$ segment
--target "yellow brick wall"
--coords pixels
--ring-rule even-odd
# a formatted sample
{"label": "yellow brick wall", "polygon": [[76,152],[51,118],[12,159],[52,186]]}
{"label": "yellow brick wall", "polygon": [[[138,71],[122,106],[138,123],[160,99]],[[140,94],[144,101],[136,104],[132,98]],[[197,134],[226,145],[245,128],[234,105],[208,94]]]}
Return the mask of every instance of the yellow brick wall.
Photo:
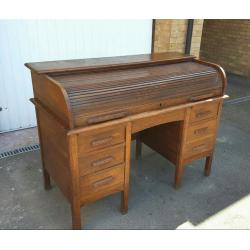
{"label": "yellow brick wall", "polygon": [[224,67],[226,71],[241,75],[250,76],[250,20],[221,20],[205,20],[204,25],[201,46],[201,58],[209,61],[217,63]]}
{"label": "yellow brick wall", "polygon": [[192,37],[191,48],[191,52],[189,53],[198,57],[200,56],[200,51],[201,39],[203,27],[203,19],[195,19],[194,21]]}
{"label": "yellow brick wall", "polygon": [[[188,20],[186,19],[156,19],[155,24],[154,47],[154,52],[158,53],[159,52],[180,52],[184,53],[185,49],[186,36]],[[191,48],[191,54],[195,55],[198,57],[199,55],[201,38],[203,22],[203,18],[194,20],[193,33]]]}

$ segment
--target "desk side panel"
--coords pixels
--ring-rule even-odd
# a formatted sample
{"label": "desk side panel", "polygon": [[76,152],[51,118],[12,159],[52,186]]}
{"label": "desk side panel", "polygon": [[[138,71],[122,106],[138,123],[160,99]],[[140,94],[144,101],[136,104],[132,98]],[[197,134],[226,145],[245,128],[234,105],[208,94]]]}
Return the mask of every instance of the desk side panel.
{"label": "desk side panel", "polygon": [[36,98],[43,106],[51,111],[56,117],[60,119],[65,126],[69,128],[73,128],[72,118],[70,106],[68,102],[68,98],[67,94],[63,88],[49,77],[45,75],[40,75],[34,72],[32,72],[32,81],[35,100]]}
{"label": "desk side panel", "polygon": [[37,112],[37,116],[40,141],[41,147],[41,154],[43,166],[61,190],[68,200],[71,200],[71,175],[69,163],[68,151],[67,136],[67,132],[54,118],[43,109],[36,108]]}
{"label": "desk side panel", "polygon": [[174,164],[178,163],[177,162],[179,150],[179,146],[181,141],[181,125],[182,121],[178,121],[176,122],[172,122],[153,127],[142,132],[140,137],[142,142],[146,144],[148,146],[155,151],[159,153],[164,157],[166,158]]}

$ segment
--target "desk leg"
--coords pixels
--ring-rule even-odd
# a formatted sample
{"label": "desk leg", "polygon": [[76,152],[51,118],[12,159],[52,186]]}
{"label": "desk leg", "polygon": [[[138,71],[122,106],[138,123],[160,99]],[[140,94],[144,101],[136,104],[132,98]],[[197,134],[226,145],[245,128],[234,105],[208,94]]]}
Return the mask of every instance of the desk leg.
{"label": "desk leg", "polygon": [[128,190],[125,190],[121,192],[121,212],[122,214],[126,214],[128,211]]}
{"label": "desk leg", "polygon": [[39,117],[39,111],[36,107],[36,113],[38,129],[38,133],[40,145],[41,157],[42,165],[43,179],[44,185],[44,189],[47,190],[51,189],[51,185],[50,178],[49,174],[45,168],[44,156],[43,143],[42,131],[41,130]]}
{"label": "desk leg", "polygon": [[185,117],[183,121],[181,122],[180,127],[180,143],[179,147],[178,156],[175,173],[175,186],[174,184],[175,189],[178,189],[180,187],[181,183],[181,181],[184,169],[184,163],[183,156],[184,148],[186,141],[187,134],[189,121],[190,116],[191,108],[187,108],[185,112]]}
{"label": "desk leg", "polygon": [[79,181],[80,179],[79,175],[78,158],[78,152],[77,145],[78,147],[77,140],[77,135],[71,135],[67,137],[68,141],[69,159],[70,170],[71,172],[71,192],[72,190],[71,197],[71,202],[72,222],[72,229],[81,229],[81,213],[80,208],[81,210],[80,191],[80,185]]}
{"label": "desk leg", "polygon": [[81,209],[80,205],[75,204],[71,204],[72,220],[72,229],[79,230],[81,229],[81,212],[80,207]]}
{"label": "desk leg", "polygon": [[46,169],[44,167],[42,168],[43,170],[43,175],[44,185],[44,189],[47,190],[51,189],[51,186],[50,177]]}
{"label": "desk leg", "polygon": [[136,160],[137,160],[141,159],[142,151],[142,144],[141,139],[139,134],[136,138]]}
{"label": "desk leg", "polygon": [[124,180],[124,189],[121,193],[121,213],[123,214],[127,213],[128,209],[128,205],[129,187],[130,169],[130,158],[131,140],[131,123],[128,123],[126,127],[126,136],[125,161]]}
{"label": "desk leg", "polygon": [[209,176],[211,172],[211,168],[213,157],[213,153],[207,157],[206,158],[205,166],[204,173],[205,176]]}
{"label": "desk leg", "polygon": [[175,174],[175,182],[174,186],[176,190],[177,189],[180,187],[181,183],[181,181],[184,169],[184,166],[182,162],[181,162],[176,165]]}

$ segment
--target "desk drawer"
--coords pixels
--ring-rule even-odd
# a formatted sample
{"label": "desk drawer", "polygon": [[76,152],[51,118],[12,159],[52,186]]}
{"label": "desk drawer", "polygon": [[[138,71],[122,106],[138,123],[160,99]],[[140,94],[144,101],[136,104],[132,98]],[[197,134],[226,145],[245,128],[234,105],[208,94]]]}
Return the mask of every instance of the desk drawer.
{"label": "desk drawer", "polygon": [[85,174],[93,173],[100,170],[114,166],[119,164],[124,163],[125,159],[124,147],[125,147],[124,143],[118,145],[104,149],[98,151],[92,152],[85,156],[79,157],[79,168],[80,176],[87,175]]}
{"label": "desk drawer", "polygon": [[207,137],[214,136],[216,132],[217,119],[216,121],[216,119],[208,121],[200,122],[198,124],[191,126],[188,127],[187,134],[187,143],[199,140]]}
{"label": "desk drawer", "polygon": [[107,147],[124,142],[125,140],[125,126],[120,126],[118,127],[108,128],[96,130],[90,132],[86,132],[78,135],[78,151],[79,155],[89,152]]}
{"label": "desk drawer", "polygon": [[98,172],[94,174],[87,175],[83,177],[80,178],[81,198],[81,203],[85,203],[96,200],[103,197],[116,192],[122,191],[124,188],[124,165],[120,165],[115,167],[114,167],[103,170]]}
{"label": "desk drawer", "polygon": [[203,104],[193,106],[192,111],[191,109],[190,119],[190,123],[192,123],[208,119],[215,118],[216,118],[218,113],[219,103],[217,102],[211,102]]}
{"label": "desk drawer", "polygon": [[194,141],[196,142],[187,143],[184,147],[184,158],[186,159],[196,155],[198,155],[202,153],[207,152],[213,149],[214,143],[214,138],[213,136],[202,140]]}

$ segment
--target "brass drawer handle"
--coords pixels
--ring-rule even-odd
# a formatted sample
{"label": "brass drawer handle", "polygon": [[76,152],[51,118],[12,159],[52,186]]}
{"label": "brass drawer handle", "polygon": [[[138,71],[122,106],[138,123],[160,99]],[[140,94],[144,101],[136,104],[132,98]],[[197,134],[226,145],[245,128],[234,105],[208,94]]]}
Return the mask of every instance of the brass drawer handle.
{"label": "brass drawer handle", "polygon": [[202,134],[207,133],[208,129],[208,127],[202,127],[204,128],[196,129],[194,132],[195,135],[199,135]]}
{"label": "brass drawer handle", "polygon": [[93,184],[94,187],[98,187],[109,183],[112,182],[113,178],[114,180],[113,176],[108,176],[110,177],[107,177],[101,180],[97,181]]}
{"label": "brass drawer handle", "polygon": [[192,151],[198,151],[204,149],[206,146],[206,144],[202,144],[198,145],[192,148]]}
{"label": "brass drawer handle", "polygon": [[112,156],[108,156],[108,157],[102,159],[92,162],[91,166],[92,165],[94,167],[100,166],[108,163],[112,161],[113,161],[114,158]]}
{"label": "brass drawer handle", "polygon": [[200,111],[196,113],[196,118],[201,118],[209,115],[211,112],[210,110],[206,110],[204,111]]}
{"label": "brass drawer handle", "polygon": [[110,142],[113,140],[113,136],[110,136],[100,139],[95,140],[91,142],[92,147],[93,146],[97,146],[109,143]]}

